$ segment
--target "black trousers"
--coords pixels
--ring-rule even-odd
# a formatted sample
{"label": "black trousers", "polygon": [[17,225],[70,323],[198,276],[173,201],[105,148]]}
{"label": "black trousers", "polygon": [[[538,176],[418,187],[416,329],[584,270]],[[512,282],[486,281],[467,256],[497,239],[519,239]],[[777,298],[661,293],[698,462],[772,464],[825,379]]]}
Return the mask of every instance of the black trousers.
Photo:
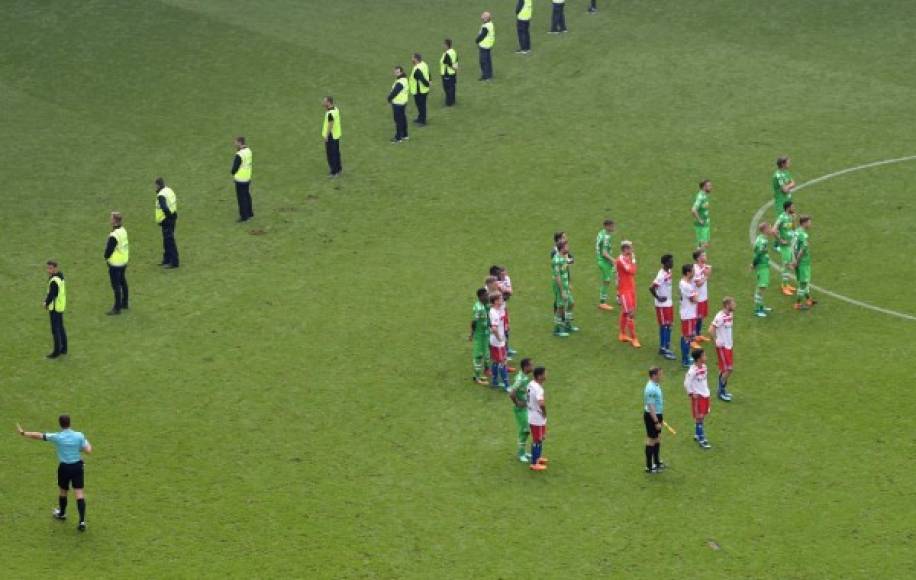
{"label": "black trousers", "polygon": [[126,278],[126,271],[127,265],[123,266],[113,266],[109,265],[109,276],[114,295],[114,303],[113,310],[118,311],[129,307],[128,300],[128,286]]}
{"label": "black trousers", "polygon": [[450,76],[443,76],[442,79],[443,91],[445,95],[445,106],[453,106],[456,101],[456,93],[457,75],[452,75]]}
{"label": "black trousers", "polygon": [[408,134],[406,110],[406,105],[396,105],[392,104],[393,116],[396,130],[395,137],[396,140],[401,140],[407,138]]}
{"label": "black trousers", "polygon": [[414,97],[416,108],[417,106],[417,115],[416,122],[424,125],[427,121],[427,101],[428,93],[418,93]]}
{"label": "black trousers", "polygon": [[340,153],[340,144],[339,139],[334,139],[329,136],[325,142],[326,155],[330,173],[330,175],[337,175],[342,171],[342,167]]}
{"label": "black trousers", "polygon": [[590,0],[590,4],[589,11],[596,11],[597,9],[596,0]]}
{"label": "black trousers", "polygon": [[175,236],[175,232],[177,221],[177,214],[173,214],[165,219],[159,224],[162,230],[163,246],[163,253],[162,264],[168,264],[177,267],[179,266],[179,256]]}
{"label": "black trousers", "polygon": [[479,47],[479,61],[481,72],[481,79],[488,79],[492,78],[493,73],[492,69],[491,50]]}
{"label": "black trousers", "polygon": [[67,336],[64,326],[63,313],[54,311],[49,311],[51,332],[54,346],[52,353],[55,354],[67,354]]}
{"label": "black trousers", "polygon": [[530,50],[530,20],[517,20],[517,30],[519,46],[519,50],[524,51]]}
{"label": "black trousers", "polygon": [[250,181],[244,182],[235,181],[235,187],[239,212],[240,220],[246,220],[251,218],[254,216],[252,206],[252,200],[250,192]]}
{"label": "black trousers", "polygon": [[551,32],[561,32],[567,30],[565,20],[565,11],[564,13],[565,4],[558,4],[554,3],[552,6],[552,13]]}

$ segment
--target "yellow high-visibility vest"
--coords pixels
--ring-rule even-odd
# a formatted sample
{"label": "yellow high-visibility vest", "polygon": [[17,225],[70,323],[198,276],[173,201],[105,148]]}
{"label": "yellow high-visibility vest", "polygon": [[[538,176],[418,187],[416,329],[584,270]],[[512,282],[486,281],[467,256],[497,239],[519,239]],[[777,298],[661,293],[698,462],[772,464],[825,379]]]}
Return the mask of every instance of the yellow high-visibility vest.
{"label": "yellow high-visibility vest", "polygon": [[48,284],[49,291],[52,283],[56,283],[58,287],[58,293],[56,297],[52,302],[48,304],[47,310],[62,313],[66,310],[66,288],[64,280],[57,274],[55,274],[50,277]]}
{"label": "yellow high-visibility vest", "polygon": [[113,237],[116,241],[116,246],[108,260],[109,265],[118,267],[127,265],[129,258],[129,245],[128,236],[126,231],[122,226],[113,230],[108,237]]}
{"label": "yellow high-visibility vest", "polygon": [[331,109],[326,111],[324,115],[324,119],[321,133],[323,138],[328,138],[329,126],[328,117],[329,115],[333,117],[333,124],[331,130],[331,138],[338,140],[342,137],[342,131],[339,112],[336,106]]}
{"label": "yellow high-visibility vest", "polygon": [[486,29],[488,33],[479,43],[479,47],[485,49],[491,49],[495,42],[495,29],[494,25],[492,21],[482,24],[482,29]]}
{"label": "yellow high-visibility vest", "polygon": [[253,159],[251,150],[247,146],[240,149],[237,153],[241,160],[240,166],[234,176],[234,180],[238,182],[246,182],[251,181],[252,175],[252,167]]}
{"label": "yellow high-visibility vest", "polygon": [[[430,89],[429,85],[430,77],[428,65],[425,61],[422,61],[414,66],[409,79],[409,83],[410,93],[415,95],[419,93],[422,94],[427,94]],[[414,78],[414,74],[418,69],[428,85],[425,86]]]}
{"label": "yellow high-visibility vest", "polygon": [[[457,57],[457,53],[455,49],[451,48],[444,52],[440,58],[440,76],[452,76],[456,74]],[[448,66],[445,63],[446,54],[450,57],[452,65]]]}
{"label": "yellow high-visibility vest", "polygon": [[391,101],[393,105],[403,106],[407,104],[409,99],[409,89],[408,82],[406,78],[401,77],[396,80],[392,88],[397,85],[401,84],[403,88]]}
{"label": "yellow high-visibility vest", "polygon": [[173,214],[177,212],[177,199],[175,193],[169,187],[165,187],[157,193],[157,196],[155,210],[155,215],[156,223],[158,224],[163,222],[166,216],[160,207],[159,202],[159,197],[164,197],[169,211]]}
{"label": "yellow high-visibility vest", "polygon": [[533,7],[533,0],[523,0],[523,5],[517,16],[518,20],[526,21],[530,21],[532,17]]}

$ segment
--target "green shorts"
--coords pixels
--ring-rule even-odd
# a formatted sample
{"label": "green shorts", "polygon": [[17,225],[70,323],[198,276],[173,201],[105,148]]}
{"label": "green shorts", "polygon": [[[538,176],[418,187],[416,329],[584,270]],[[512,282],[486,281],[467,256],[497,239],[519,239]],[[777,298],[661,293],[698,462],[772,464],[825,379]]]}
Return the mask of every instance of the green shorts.
{"label": "green shorts", "polygon": [[770,271],[769,264],[763,264],[755,267],[756,280],[756,284],[758,288],[767,288],[769,285],[770,275]]}
{"label": "green shorts", "polygon": [[694,227],[698,246],[708,243],[710,239],[710,225],[705,225],[701,226],[696,224]]}
{"label": "green shorts", "polygon": [[811,267],[810,263],[798,263],[796,270],[796,277],[799,283],[809,283],[811,279]]}
{"label": "green shorts", "polygon": [[530,433],[528,420],[527,409],[523,407],[523,408],[514,407],[513,412],[519,437],[527,436]]}
{"label": "green shorts", "polygon": [[613,263],[609,263],[602,260],[598,260],[597,264],[601,273],[601,278],[602,282],[609,283],[614,279],[615,272],[615,268]]}
{"label": "green shorts", "polygon": [[787,267],[786,266],[793,261],[792,249],[790,245],[783,246],[777,246],[777,250],[778,250],[783,267]]}

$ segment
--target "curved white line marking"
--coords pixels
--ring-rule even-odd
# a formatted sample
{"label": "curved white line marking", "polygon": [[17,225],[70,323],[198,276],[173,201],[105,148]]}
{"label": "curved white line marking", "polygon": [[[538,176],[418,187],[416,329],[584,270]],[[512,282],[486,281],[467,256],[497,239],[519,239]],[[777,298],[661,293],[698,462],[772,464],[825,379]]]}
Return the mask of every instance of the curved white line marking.
{"label": "curved white line marking", "polygon": [[[874,167],[909,161],[916,160],[916,155],[878,161],[845,169],[824,175],[798,185],[793,191],[793,193],[812,185],[846,174]],[[847,303],[885,314],[908,320],[916,321],[916,316],[909,314],[888,309],[850,298],[810,283],[811,288]],[[749,238],[753,246],[756,235],[758,225],[765,212],[775,203],[771,200],[758,209],[752,219],[749,230]],[[770,263],[774,269],[779,270],[778,265]]]}

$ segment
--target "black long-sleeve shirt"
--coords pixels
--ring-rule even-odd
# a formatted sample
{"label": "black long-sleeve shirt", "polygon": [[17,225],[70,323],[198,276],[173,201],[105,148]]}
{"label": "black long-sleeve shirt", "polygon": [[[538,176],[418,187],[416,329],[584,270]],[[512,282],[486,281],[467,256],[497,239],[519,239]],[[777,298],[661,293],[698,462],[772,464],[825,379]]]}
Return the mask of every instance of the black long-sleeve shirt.
{"label": "black long-sleeve shirt", "polygon": [[233,164],[231,170],[231,175],[235,175],[241,166],[242,160],[240,155],[236,154],[234,157]]}
{"label": "black long-sleeve shirt", "polygon": [[[44,302],[46,307],[53,303],[57,297],[59,293],[59,283],[54,283],[49,285],[48,292]],[[62,272],[58,272],[50,277],[59,277],[62,281],[64,277]]]}
{"label": "black long-sleeve shirt", "polygon": [[414,80],[423,86],[428,88],[430,85],[429,81],[424,77],[420,69],[419,68],[414,70],[413,75]]}
{"label": "black long-sleeve shirt", "polygon": [[117,246],[117,240],[113,236],[109,236],[107,242],[104,254],[104,258],[107,260],[113,253]]}
{"label": "black long-sleeve shirt", "polygon": [[517,0],[517,3],[515,11],[516,15],[518,16],[524,6],[524,0]]}
{"label": "black long-sleeve shirt", "polygon": [[[392,89],[387,98],[388,103],[392,101],[404,88],[402,83],[395,83]],[[399,79],[405,77],[401,76]]]}
{"label": "black long-sleeve shirt", "polygon": [[488,29],[485,27],[481,27],[480,31],[474,42],[478,44],[485,39],[488,33]]}

